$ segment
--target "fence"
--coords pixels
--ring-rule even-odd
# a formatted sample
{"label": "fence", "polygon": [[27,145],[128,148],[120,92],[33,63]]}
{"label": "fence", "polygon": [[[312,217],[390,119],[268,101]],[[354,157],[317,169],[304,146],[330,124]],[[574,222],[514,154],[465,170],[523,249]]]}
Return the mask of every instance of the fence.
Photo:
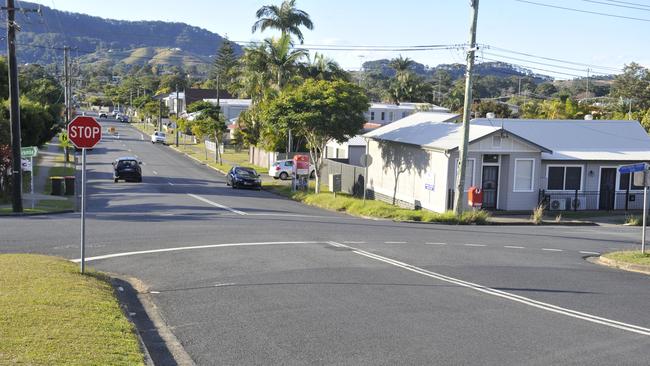
{"label": "fence", "polygon": [[347,164],[331,159],[324,159],[324,166],[321,170],[321,179],[324,181],[329,182],[329,174],[341,174],[341,191],[345,193],[357,196],[363,196],[363,191],[366,179],[365,176],[365,168]]}
{"label": "fence", "polygon": [[554,192],[540,190],[539,195],[539,203],[544,205],[548,210],[559,211],[600,210],[643,210],[643,192],[631,191],[616,191],[612,190],[592,191],[555,192]]}

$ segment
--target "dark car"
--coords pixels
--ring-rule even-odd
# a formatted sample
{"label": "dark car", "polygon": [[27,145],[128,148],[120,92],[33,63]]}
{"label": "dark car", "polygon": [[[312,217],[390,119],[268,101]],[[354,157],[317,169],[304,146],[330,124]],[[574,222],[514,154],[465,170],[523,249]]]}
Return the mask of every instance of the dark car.
{"label": "dark car", "polygon": [[259,174],[252,168],[240,167],[236,166],[236,167],[231,168],[226,177],[226,184],[234,188],[239,188],[243,187],[256,188],[261,191],[261,178]]}
{"label": "dark car", "polygon": [[117,159],[112,163],[114,170],[113,178],[116,184],[120,179],[126,181],[138,182],[142,182],[142,174],[140,165],[141,163],[136,158],[132,157],[122,157]]}
{"label": "dark car", "polygon": [[120,115],[118,118],[119,121],[123,123],[128,123],[129,121],[129,117],[126,115]]}
{"label": "dark car", "polygon": [[99,115],[99,119],[100,118],[106,119],[107,118],[107,114],[105,113],[100,113]]}

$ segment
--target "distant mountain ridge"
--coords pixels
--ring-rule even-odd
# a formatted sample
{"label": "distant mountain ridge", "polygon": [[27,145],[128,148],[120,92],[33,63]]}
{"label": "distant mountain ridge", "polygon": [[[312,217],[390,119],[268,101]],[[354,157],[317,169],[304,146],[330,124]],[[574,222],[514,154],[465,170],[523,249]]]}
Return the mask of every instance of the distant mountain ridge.
{"label": "distant mountain ridge", "polygon": [[[18,47],[17,55],[20,62],[47,64],[58,62],[62,59],[62,51],[50,48],[68,46],[73,48],[72,55],[80,55],[100,51],[123,51],[149,47],[158,48],[168,48],[203,58],[216,54],[224,39],[220,35],[201,28],[182,23],[155,21],[129,21],[109,19],[84,14],[61,11],[41,5],[42,15],[17,13],[16,20],[21,27],[17,37]],[[38,8],[38,4],[20,1],[21,8]],[[0,42],[0,51],[6,51],[6,42]],[[235,53],[242,53],[241,47],[234,44]]]}

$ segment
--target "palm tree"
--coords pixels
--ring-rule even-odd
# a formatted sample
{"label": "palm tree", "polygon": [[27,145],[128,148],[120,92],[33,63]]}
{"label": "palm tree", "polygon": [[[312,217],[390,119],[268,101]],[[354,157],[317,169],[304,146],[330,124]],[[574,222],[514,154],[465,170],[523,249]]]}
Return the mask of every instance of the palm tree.
{"label": "palm tree", "polygon": [[272,72],[274,84],[277,90],[281,90],[289,80],[291,76],[296,70],[299,60],[308,55],[308,51],[301,49],[292,49],[289,35],[283,35],[277,39],[273,38],[264,40],[264,49],[266,61],[269,69]]}
{"label": "palm tree", "polygon": [[407,58],[403,58],[400,54],[399,57],[391,60],[390,59],[389,66],[395,70],[397,74],[401,74],[409,71],[410,66],[414,63],[412,59]]}
{"label": "palm tree", "polygon": [[313,59],[309,59],[305,64],[301,65],[301,73],[304,78],[311,78],[319,80],[326,80],[330,81],[337,80],[342,80],[349,81],[350,77],[348,73],[340,67],[336,61],[326,57],[322,54],[316,52]]}
{"label": "palm tree", "polygon": [[280,7],[273,5],[264,6],[257,10],[256,14],[257,20],[252,27],[252,32],[255,33],[259,28],[262,32],[268,28],[276,29],[281,31],[283,35],[295,35],[302,45],[304,42],[304,38],[299,26],[303,26],[310,30],[313,30],[313,24],[308,13],[296,8],[295,4],[295,0],[284,0]]}

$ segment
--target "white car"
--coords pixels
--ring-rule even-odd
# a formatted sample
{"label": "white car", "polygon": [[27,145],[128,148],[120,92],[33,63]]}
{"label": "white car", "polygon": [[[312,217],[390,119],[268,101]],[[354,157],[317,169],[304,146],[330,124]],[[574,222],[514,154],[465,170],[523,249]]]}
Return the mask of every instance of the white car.
{"label": "white car", "polygon": [[151,136],[151,142],[155,144],[156,143],[161,143],[165,144],[166,140],[166,136],[164,132],[159,131],[155,131]]}
{"label": "white car", "polygon": [[[279,179],[283,180],[290,179],[293,173],[293,160],[279,160],[274,163],[269,169],[269,175],[275,179]],[[310,163],[310,178],[315,178],[315,170],[314,166]]]}

